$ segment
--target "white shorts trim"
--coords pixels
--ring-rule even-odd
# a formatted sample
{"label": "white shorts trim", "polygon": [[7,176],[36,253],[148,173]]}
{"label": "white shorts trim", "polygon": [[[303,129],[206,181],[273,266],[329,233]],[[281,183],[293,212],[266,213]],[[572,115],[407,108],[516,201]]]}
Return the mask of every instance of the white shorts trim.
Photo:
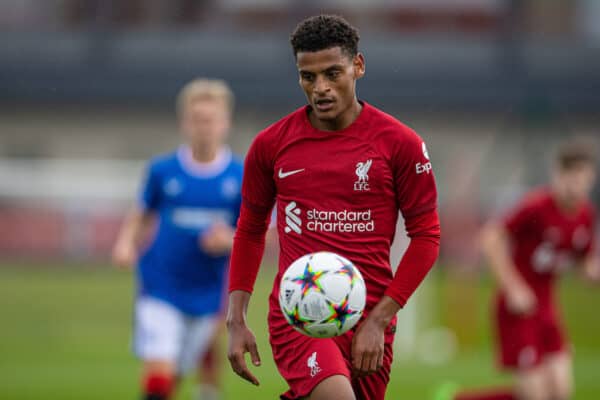
{"label": "white shorts trim", "polygon": [[179,374],[186,374],[197,365],[197,360],[206,352],[217,327],[219,319],[218,315],[211,315],[199,317],[186,315],[172,305],[162,300],[147,296],[143,296],[136,299],[135,310],[134,351],[139,358],[145,361],[164,361],[171,362],[176,365]]}

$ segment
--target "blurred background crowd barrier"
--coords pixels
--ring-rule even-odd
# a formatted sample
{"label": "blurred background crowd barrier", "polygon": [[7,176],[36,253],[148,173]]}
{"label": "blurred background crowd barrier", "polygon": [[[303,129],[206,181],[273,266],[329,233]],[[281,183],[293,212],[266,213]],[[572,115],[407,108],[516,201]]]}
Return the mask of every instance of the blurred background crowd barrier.
{"label": "blurred background crowd barrier", "polygon": [[174,147],[179,140],[173,102],[178,89],[187,81],[198,76],[220,77],[229,81],[237,97],[235,124],[231,137],[232,148],[242,156],[256,132],[304,103],[288,41],[289,33],[301,18],[319,12],[341,13],[361,29],[361,47],[367,59],[367,75],[359,84],[359,95],[415,128],[427,140],[438,179],[444,232],[442,256],[448,265],[477,266],[476,233],[483,220],[508,204],[525,188],[544,181],[552,147],[571,134],[599,137],[600,68],[600,2],[593,0],[373,0],[369,1],[199,0],[4,0],[0,2],[0,252],[2,258],[41,258],[106,259],[123,212],[133,203],[146,158]]}

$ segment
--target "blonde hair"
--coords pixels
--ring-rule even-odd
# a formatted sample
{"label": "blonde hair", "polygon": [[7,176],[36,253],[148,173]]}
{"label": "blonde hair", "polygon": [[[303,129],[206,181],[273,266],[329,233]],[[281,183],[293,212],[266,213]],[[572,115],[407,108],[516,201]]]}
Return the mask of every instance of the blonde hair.
{"label": "blonde hair", "polygon": [[234,96],[229,86],[224,80],[218,79],[199,78],[191,81],[184,86],[180,91],[177,97],[176,105],[178,114],[182,115],[186,106],[195,101],[200,100],[219,100],[224,101],[228,109],[229,113],[232,113],[234,105]]}

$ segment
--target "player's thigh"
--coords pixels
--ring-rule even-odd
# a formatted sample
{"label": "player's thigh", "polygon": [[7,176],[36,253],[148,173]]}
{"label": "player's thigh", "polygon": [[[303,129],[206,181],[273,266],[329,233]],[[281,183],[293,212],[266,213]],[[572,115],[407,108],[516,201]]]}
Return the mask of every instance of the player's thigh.
{"label": "player's thigh", "polygon": [[572,359],[570,353],[567,351],[563,351],[558,353],[548,355],[545,359],[544,363],[548,380],[548,386],[550,389],[550,398],[554,400],[566,400],[571,398],[573,390],[572,363]]}
{"label": "player's thigh", "polygon": [[501,306],[496,309],[496,336],[498,356],[500,364],[506,368],[516,370],[530,370],[537,366],[541,363],[543,352],[543,348],[541,332],[541,324],[536,316],[523,317],[515,315],[509,312],[505,307]]}
{"label": "player's thigh", "polygon": [[[318,385],[333,376],[341,376],[345,379],[344,388],[351,391],[350,378],[350,371],[348,365],[336,343],[331,339],[317,339],[308,337],[298,333],[291,328],[271,335],[270,339],[275,363],[281,375],[289,385],[289,390],[280,397],[284,399],[299,399],[308,397]],[[339,383],[339,377],[332,382]],[[343,393],[342,388],[339,393]],[[328,383],[325,388],[329,387]]]}
{"label": "player's thigh", "polygon": [[328,400],[332,399],[341,400],[356,400],[351,384],[347,377],[342,375],[333,375],[327,378],[326,378],[316,385],[310,394],[303,399],[310,400]]}
{"label": "player's thigh", "polygon": [[217,315],[209,315],[200,317],[189,317],[185,319],[183,327],[183,337],[177,361],[178,373],[185,374],[196,366],[199,360],[206,352],[212,341],[220,320]]}
{"label": "player's thigh", "polygon": [[516,372],[515,379],[515,388],[519,400],[554,400],[549,397],[550,393],[548,386],[548,381],[547,370],[543,364],[539,364],[534,367],[520,369]]}
{"label": "player's thigh", "polygon": [[137,299],[135,305],[134,350],[137,356],[144,361],[148,368],[155,366],[159,368],[170,365],[175,365],[180,352],[184,320],[182,313],[173,306],[161,300],[146,296]]}

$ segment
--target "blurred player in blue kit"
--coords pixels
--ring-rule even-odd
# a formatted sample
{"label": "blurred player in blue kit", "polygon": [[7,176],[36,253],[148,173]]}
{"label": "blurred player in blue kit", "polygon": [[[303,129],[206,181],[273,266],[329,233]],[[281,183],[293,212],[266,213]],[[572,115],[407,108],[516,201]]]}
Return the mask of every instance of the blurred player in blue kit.
{"label": "blurred player in blue kit", "polygon": [[[180,91],[177,103],[178,118],[185,143],[174,152],[154,158],[150,161],[137,205],[126,217],[113,250],[113,262],[119,266],[127,267],[137,264],[138,289],[135,304],[134,350],[137,356],[143,361],[142,398],[148,400],[168,400],[174,391],[177,381],[196,366],[209,350],[221,320],[221,313],[228,261],[241,200],[240,192],[242,173],[242,164],[225,144],[230,129],[233,105],[233,95],[227,84],[219,80],[198,79],[189,83]],[[200,398],[207,400],[216,398],[215,388],[205,387],[199,391]],[[153,231],[150,246],[144,247],[144,240]]]}

